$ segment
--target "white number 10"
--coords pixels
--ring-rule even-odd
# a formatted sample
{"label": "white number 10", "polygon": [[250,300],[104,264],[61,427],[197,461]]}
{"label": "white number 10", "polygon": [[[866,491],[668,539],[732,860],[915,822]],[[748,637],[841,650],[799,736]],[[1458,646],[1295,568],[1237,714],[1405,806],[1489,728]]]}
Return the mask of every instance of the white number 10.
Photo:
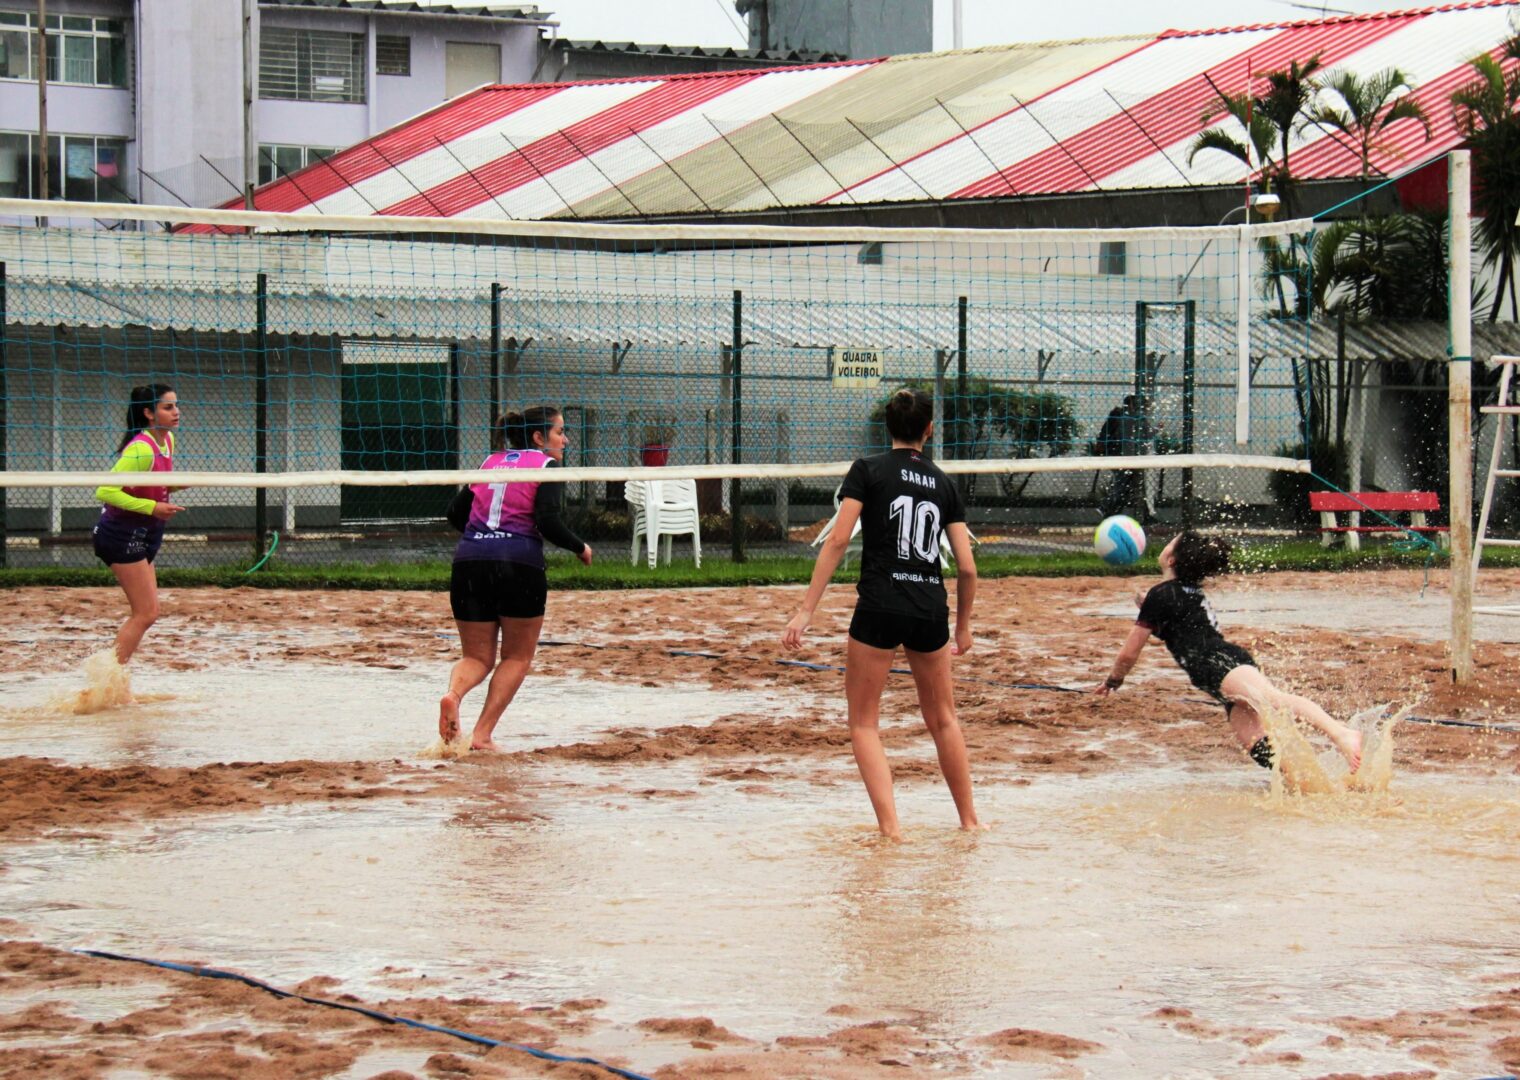
{"label": "white number 10", "polygon": [[915,554],[923,561],[933,562],[938,558],[940,526],[938,505],[928,501],[915,501],[910,495],[902,495],[893,500],[889,508],[889,514],[897,523],[897,539],[898,557],[905,560]]}

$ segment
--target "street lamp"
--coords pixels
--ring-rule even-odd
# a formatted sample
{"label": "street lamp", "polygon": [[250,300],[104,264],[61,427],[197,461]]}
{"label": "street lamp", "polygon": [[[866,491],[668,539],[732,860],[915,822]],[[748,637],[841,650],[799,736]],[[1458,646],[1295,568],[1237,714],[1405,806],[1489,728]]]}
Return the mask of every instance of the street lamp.
{"label": "street lamp", "polygon": [[[1218,225],[1224,225],[1235,212],[1246,210],[1245,224],[1250,224],[1250,211],[1255,210],[1260,217],[1270,222],[1281,207],[1281,199],[1277,194],[1268,191],[1252,194],[1249,203],[1234,206],[1219,220]],[[1178,278],[1177,295],[1182,296],[1186,283],[1212,244],[1212,237],[1204,245],[1185,274]]]}

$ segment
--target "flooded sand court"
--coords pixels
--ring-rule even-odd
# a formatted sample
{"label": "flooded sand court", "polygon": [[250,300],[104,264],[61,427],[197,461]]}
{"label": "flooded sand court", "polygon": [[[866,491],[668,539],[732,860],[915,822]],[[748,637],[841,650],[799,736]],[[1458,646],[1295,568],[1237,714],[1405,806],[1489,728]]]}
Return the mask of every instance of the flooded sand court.
{"label": "flooded sand court", "polygon": [[[58,772],[88,781],[59,787],[53,814],[6,837],[0,899],[0,1061],[42,1076],[44,1059],[83,1075],[156,1074],[154,1047],[172,1046],[205,1075],[239,1062],[272,1075],[352,1076],[539,1075],[546,1066],[437,1035],[401,1031],[211,981],[60,953],[80,947],[225,967],[328,998],[344,995],[449,1026],[607,1060],[658,1077],[1092,1076],[1498,1076],[1520,1065],[1520,739],[1503,732],[1400,726],[1389,790],[1287,797],[1229,747],[1216,711],[1189,705],[1155,662],[1151,682],[1103,705],[1071,695],[960,690],[985,835],[960,833],[906,685],[889,690],[883,726],[908,842],[879,841],[843,735],[837,673],[779,669],[753,644],[754,657],[700,662],[632,649],[618,658],[548,649],[497,733],[506,754],[427,761],[446,650],[396,670],[301,656],[169,671],[144,663],[137,690],[160,699],[79,717],[59,708],[79,682],[78,666],[0,672],[0,736],[11,788]],[[263,768],[355,773],[371,798],[318,787],[297,797],[268,796]],[[1012,619],[984,642],[976,673],[1006,681],[1034,670]],[[1052,663],[1076,667],[1114,618],[1098,613],[1046,637]],[[163,788],[163,802],[101,813],[126,775]],[[734,602],[714,589],[662,623],[662,643],[699,627],[704,605]],[[589,639],[619,616],[588,596],[565,635]],[[229,803],[200,792],[212,767],[237,791],[267,796]],[[1122,583],[1105,582],[1086,594],[1097,608],[1123,599]],[[1340,712],[1370,702],[1362,686]],[[1310,651],[1289,638],[1282,659]]]}

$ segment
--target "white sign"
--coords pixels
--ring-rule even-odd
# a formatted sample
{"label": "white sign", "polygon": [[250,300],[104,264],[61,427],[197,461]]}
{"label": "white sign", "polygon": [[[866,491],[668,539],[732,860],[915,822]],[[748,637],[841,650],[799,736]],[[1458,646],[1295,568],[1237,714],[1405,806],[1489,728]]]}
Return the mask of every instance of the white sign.
{"label": "white sign", "polygon": [[880,349],[845,347],[836,347],[830,354],[830,372],[833,386],[837,388],[874,388],[880,384],[884,372]]}

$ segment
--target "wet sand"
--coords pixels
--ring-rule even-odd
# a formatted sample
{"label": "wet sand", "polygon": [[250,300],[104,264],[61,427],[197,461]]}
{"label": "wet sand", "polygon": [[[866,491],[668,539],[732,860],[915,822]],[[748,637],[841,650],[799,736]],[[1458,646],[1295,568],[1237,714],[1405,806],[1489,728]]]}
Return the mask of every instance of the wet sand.
{"label": "wet sand", "polygon": [[[1257,876],[1233,855],[1234,833],[1284,845],[1262,859],[1283,864],[1348,828],[1347,859],[1385,849],[1428,866],[1382,866],[1363,882],[1415,910],[1422,892],[1476,891],[1472,904],[1504,914],[1520,891],[1520,814],[1512,813],[1520,734],[1411,723],[1398,728],[1395,784],[1384,800],[1265,805],[1265,781],[1156,643],[1115,699],[993,685],[1031,682],[1086,689],[1100,679],[1127,629],[1136,581],[1014,579],[980,583],[976,652],[957,663],[957,699],[982,800],[1001,817],[996,840],[962,853],[907,677],[893,677],[884,706],[884,733],[912,843],[901,857],[874,843],[843,727],[842,675],[781,665],[776,639],[799,588],[554,594],[537,667],[503,726],[505,755],[428,762],[436,695],[457,647],[443,594],[167,590],[134,672],[136,691],[160,700],[82,717],[55,707],[86,659],[109,642],[122,608],[115,590],[11,590],[0,632],[0,841],[21,920],[0,924],[0,1075],[371,1076],[605,1076],[277,999],[243,987],[71,955],[60,946],[81,943],[134,952],[111,928],[150,932],[154,876],[167,870],[212,882],[183,916],[190,940],[246,948],[233,929],[260,920],[259,908],[206,912],[229,851],[275,876],[287,865],[313,889],[371,888],[377,904],[411,903],[386,933],[424,949],[430,917],[469,921],[473,895],[506,885],[469,876],[473,845],[458,853],[463,889],[434,898],[431,879],[356,855],[371,835],[417,862],[463,833],[495,844],[498,872],[531,865],[560,905],[617,902],[643,936],[606,949],[679,956],[681,937],[754,925],[755,940],[707,940],[704,948],[738,950],[729,965],[692,962],[692,991],[658,1012],[659,988],[619,987],[581,955],[495,981],[442,962],[431,979],[400,964],[391,973],[337,959],[313,974],[322,919],[363,917],[364,907],[316,914],[249,974],[327,997],[353,993],[384,1010],[572,1054],[591,1053],[660,1077],[963,1075],[1049,1076],[1158,1075],[1173,1068],[1245,1076],[1487,1076],[1520,1068],[1520,939],[1504,927],[1432,929],[1441,905],[1389,922],[1386,950],[1412,949],[1402,967],[1380,948],[1375,906],[1320,941],[1276,890],[1314,896],[1321,867],[1306,855],[1298,879]],[[1211,591],[1225,627],[1281,685],[1324,702],[1339,717],[1389,701],[1427,717],[1520,724],[1520,620],[1481,623],[1475,684],[1453,688],[1436,617],[1447,596],[1439,573],[1422,601],[1416,572],[1238,578]],[[1104,987],[1171,958],[1132,945],[1180,907],[1208,903],[1218,920],[1189,964],[1221,983],[1217,998],[1179,978],[1164,988]],[[1062,891],[1061,874],[1097,875],[1125,855],[1148,903],[1107,914]],[[840,664],[852,590],[832,588],[801,660]],[[809,955],[837,947],[835,924],[815,922],[819,903],[853,925],[881,906],[866,930],[882,951],[815,968]],[[777,986],[809,1001],[772,1006],[745,993],[749,965],[798,964]],[[1064,904],[1102,956],[1064,957],[1035,945],[1065,923]],[[1324,963],[1340,949],[1365,960],[1385,990],[1340,988]],[[691,894],[703,911],[641,913],[622,885],[670,900]],[[1201,858],[1196,881],[1146,883],[1147,862],[1186,866],[1190,849]],[[1022,830],[1059,811],[1071,859]],[[554,878],[556,844],[564,862],[592,855],[610,873]],[[797,910],[768,914],[767,883],[801,890]],[[158,956],[225,966],[226,956],[193,944]],[[1484,572],[1484,588],[1520,592],[1520,572]],[[1085,890],[1123,908],[1122,882],[1091,880]],[[894,965],[923,982],[883,992]],[[535,940],[526,930],[491,941],[502,950]],[[1004,919],[997,890],[1032,913]],[[473,937],[457,925],[444,937],[457,954]],[[982,883],[955,903],[958,874]],[[572,928],[549,920],[535,930],[540,940]],[[682,882],[683,849],[703,876]],[[735,895],[762,898],[755,910],[733,910]],[[671,649],[721,653],[721,659],[670,656]]]}

